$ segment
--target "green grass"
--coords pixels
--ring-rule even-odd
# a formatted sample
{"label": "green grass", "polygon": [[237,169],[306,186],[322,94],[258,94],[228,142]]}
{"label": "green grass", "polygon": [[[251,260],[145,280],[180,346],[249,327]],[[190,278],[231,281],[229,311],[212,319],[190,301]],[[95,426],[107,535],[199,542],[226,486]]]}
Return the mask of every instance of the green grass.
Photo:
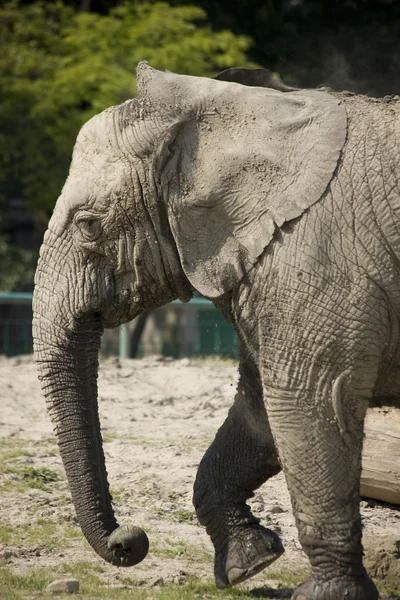
{"label": "green grass", "polygon": [[[241,600],[259,598],[290,598],[294,586],[305,578],[305,571],[294,573],[285,570],[269,572],[265,572],[266,579],[276,581],[272,588],[268,585],[257,584],[256,588],[247,591],[238,587],[227,590],[216,590],[214,582],[201,580],[197,578],[190,578],[183,584],[167,584],[154,587],[148,587],[135,577],[121,576],[118,580],[119,588],[115,588],[108,584],[102,577],[105,571],[100,565],[86,561],[82,561],[75,563],[64,563],[55,568],[35,568],[24,574],[17,574],[7,565],[0,562],[0,587],[2,600],[21,600],[28,595],[34,594],[35,599],[49,599],[55,597],[45,592],[46,586],[57,578],[74,577],[80,581],[80,589],[77,595],[57,595],[58,600],[62,600],[73,597],[77,598],[99,600],[107,599],[112,600],[186,600],[216,600],[226,598]],[[383,600],[400,600],[400,595],[386,586],[378,584]]]}
{"label": "green grass", "polygon": [[190,509],[174,509],[176,510],[166,511],[165,516],[170,518],[172,520],[181,523],[188,523],[200,526],[198,521],[194,510]]}
{"label": "green grass", "polygon": [[7,460],[23,457],[34,457],[35,455],[36,454],[30,451],[26,451],[23,447],[19,446],[15,448],[8,450],[4,450],[1,454],[0,460],[3,462],[4,461],[9,461]]}
{"label": "green grass", "polygon": [[375,581],[376,584],[381,596],[382,600],[400,600],[400,591],[399,587],[392,585],[380,582]]}
{"label": "green grass", "polygon": [[[123,588],[115,588],[104,583],[98,575],[97,566],[86,562],[72,564],[65,564],[55,569],[39,568],[25,574],[16,574],[6,565],[0,565],[0,587],[2,600],[21,600],[28,594],[35,593],[35,598],[48,599],[55,597],[45,592],[46,586],[55,579],[69,576],[77,578],[80,582],[80,591],[73,597],[85,599],[133,600],[184,600],[212,600],[222,598],[250,599],[255,597],[245,591],[237,588],[229,590],[219,591],[211,581],[204,582],[194,578],[183,584],[168,584],[157,587],[144,587],[139,581],[129,577],[123,577],[118,581]],[[65,594],[56,596],[61,600],[73,596]]]}
{"label": "green grass", "polygon": [[0,524],[0,543],[4,544],[8,544],[12,542],[13,538],[13,534],[14,528],[10,525],[4,524]]}
{"label": "green grass", "polygon": [[62,480],[64,478],[58,473],[46,468],[20,467],[16,465],[14,466],[10,466],[0,467],[0,472],[16,477],[15,479],[11,478],[5,481],[3,485],[0,486],[0,492],[22,492],[30,488],[35,488],[50,493],[52,490],[48,484]]}
{"label": "green grass", "polygon": [[35,548],[47,551],[64,548],[69,546],[74,539],[83,539],[83,536],[79,528],[68,525],[63,525],[41,518],[33,522],[15,526],[7,524],[0,524],[0,543],[9,545],[13,547]]}
{"label": "green grass", "polygon": [[26,482],[28,486],[34,488],[41,489],[45,491],[51,491],[47,486],[47,484],[52,483],[58,481],[62,479],[61,475],[56,472],[46,468],[36,468],[30,467],[28,468],[24,468],[21,472],[22,480]]}
{"label": "green grass", "polygon": [[184,557],[188,562],[205,563],[212,564],[213,556],[208,550],[202,548],[197,545],[188,543],[183,540],[177,540],[166,537],[166,538],[157,542],[152,542],[150,548],[150,555],[163,558],[164,557],[169,558]]}
{"label": "green grass", "polygon": [[[50,484],[64,479],[64,475],[58,472],[49,469],[45,467],[36,467],[26,466],[26,458],[36,457],[36,453],[25,447],[22,441],[18,440],[6,440],[2,439],[0,442],[0,474],[9,476],[0,487],[0,492],[22,492],[29,488],[34,488],[49,492],[51,491]],[[48,452],[46,448],[46,455],[54,454],[54,448],[51,448]]]}

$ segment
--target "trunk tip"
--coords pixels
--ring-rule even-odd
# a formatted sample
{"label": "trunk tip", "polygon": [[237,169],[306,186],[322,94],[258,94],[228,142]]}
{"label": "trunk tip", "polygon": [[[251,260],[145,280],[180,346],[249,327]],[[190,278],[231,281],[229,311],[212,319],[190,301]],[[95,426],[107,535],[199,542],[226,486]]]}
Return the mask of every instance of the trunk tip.
{"label": "trunk tip", "polygon": [[108,539],[108,547],[112,554],[111,563],[119,566],[133,566],[141,562],[147,555],[149,548],[149,541],[145,532],[137,526],[127,526],[125,527],[119,527],[112,532]]}

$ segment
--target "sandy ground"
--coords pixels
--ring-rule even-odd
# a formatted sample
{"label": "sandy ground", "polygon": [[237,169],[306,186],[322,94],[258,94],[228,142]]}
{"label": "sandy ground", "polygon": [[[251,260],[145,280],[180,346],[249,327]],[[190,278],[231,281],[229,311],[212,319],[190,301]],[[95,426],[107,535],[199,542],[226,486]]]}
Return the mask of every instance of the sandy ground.
{"label": "sandy ground", "polygon": [[[141,585],[155,585],[159,580],[179,582],[192,575],[211,578],[213,569],[212,547],[204,529],[197,524],[191,501],[193,484],[198,464],[218,428],[222,423],[233,400],[237,378],[237,369],[234,363],[219,361],[168,360],[154,357],[138,360],[108,360],[101,363],[99,377],[99,403],[110,484],[114,494],[117,517],[121,524],[133,523],[143,527],[149,535],[151,548],[146,560],[129,572]],[[7,449],[16,444],[24,450],[14,461],[38,469],[47,468],[60,473],[63,479],[50,484],[50,491],[29,488],[16,492],[6,483],[18,482],[18,477],[8,472],[0,473],[1,495],[0,525],[22,526],[45,520],[74,527],[76,522],[65,479],[37,378],[35,366],[31,357],[0,358],[0,387],[1,391],[0,442]],[[284,477],[279,474],[257,491],[251,507],[264,524],[280,533],[287,552],[273,566],[298,570],[308,564],[299,544]],[[111,585],[117,585],[121,570],[107,565],[97,557],[81,537],[71,538],[57,550],[14,539],[0,546],[0,554],[7,556],[11,567],[17,571],[23,571],[34,566],[53,566],[59,563],[86,560],[100,564],[105,568],[104,575]],[[393,535],[400,539],[400,514],[387,506],[363,501],[362,506],[364,534],[375,539]],[[252,588],[265,584],[267,571],[250,581]]]}

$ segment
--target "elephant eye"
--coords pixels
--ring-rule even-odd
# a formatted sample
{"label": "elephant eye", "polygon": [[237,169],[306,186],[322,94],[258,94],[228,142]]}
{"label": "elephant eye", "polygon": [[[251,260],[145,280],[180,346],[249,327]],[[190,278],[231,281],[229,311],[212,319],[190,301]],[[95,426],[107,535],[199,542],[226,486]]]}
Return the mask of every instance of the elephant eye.
{"label": "elephant eye", "polygon": [[91,214],[86,213],[81,213],[75,217],[76,224],[85,240],[90,241],[95,241],[99,237],[101,230],[101,224],[98,218]]}

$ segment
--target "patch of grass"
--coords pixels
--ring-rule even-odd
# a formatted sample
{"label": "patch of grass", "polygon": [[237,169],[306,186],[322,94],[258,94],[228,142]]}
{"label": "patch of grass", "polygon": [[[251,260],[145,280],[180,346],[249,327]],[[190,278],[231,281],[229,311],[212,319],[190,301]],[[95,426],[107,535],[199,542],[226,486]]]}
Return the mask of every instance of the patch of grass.
{"label": "patch of grass", "polygon": [[14,480],[10,479],[6,481],[5,481],[3,485],[0,485],[0,494],[3,493],[22,493],[26,491],[30,487],[25,483],[24,483],[19,480]]}
{"label": "patch of grass", "polygon": [[[242,599],[253,597],[241,589],[217,590],[212,582],[206,582],[195,579],[191,579],[183,584],[168,584],[163,586],[147,588],[139,585],[134,579],[124,578],[121,582],[122,588],[115,588],[103,582],[95,573],[96,565],[83,562],[69,565],[65,564],[54,570],[42,568],[33,570],[23,575],[14,573],[8,566],[0,564],[0,587],[2,600],[22,600],[29,593],[39,594],[39,598],[48,600],[55,597],[45,592],[46,585],[56,579],[68,575],[78,578],[80,582],[80,589],[77,597],[96,600],[133,600],[184,600],[211,600],[228,597]],[[68,598],[68,594],[56,596],[61,599]]]}
{"label": "patch of grass", "polygon": [[16,491],[21,492],[28,488],[33,488],[40,489],[47,492],[51,491],[48,485],[64,478],[58,473],[44,467],[28,467],[20,462],[18,459],[32,457],[36,454],[25,449],[21,442],[14,441],[13,445],[10,443],[6,444],[1,440],[0,448],[3,448],[0,454],[0,472],[5,475],[11,475],[10,479],[5,481],[0,488],[0,492],[5,492]]}
{"label": "patch of grass", "polygon": [[12,541],[13,535],[13,528],[11,525],[5,524],[0,524],[0,543],[4,544],[8,544]]}
{"label": "patch of grass", "polygon": [[110,493],[114,501],[118,502],[122,500],[126,492],[126,488],[124,487],[120,487],[122,488],[110,488]]}
{"label": "patch of grass", "polygon": [[59,547],[59,535],[58,526],[53,522],[43,519],[39,519],[36,523],[17,527],[17,534],[20,540],[20,544],[41,548],[47,550],[52,550]]}
{"label": "patch of grass", "polygon": [[41,592],[52,579],[52,577],[50,569],[35,569],[26,574],[21,575],[13,572],[8,566],[0,563],[0,587],[3,600],[16,600],[22,598],[24,593],[29,592]]}
{"label": "patch of grass", "polygon": [[309,577],[310,571],[307,567],[293,571],[288,569],[268,570],[263,571],[266,579],[282,583],[287,587],[295,587],[303,581]]}
{"label": "patch of grass", "polygon": [[5,448],[21,448],[25,445],[25,441],[12,438],[0,438],[0,449]]}
{"label": "patch of grass", "polygon": [[108,443],[113,441],[117,439],[119,437],[115,434],[106,432],[102,432],[102,437],[103,443]]}
{"label": "patch of grass", "polygon": [[196,526],[201,527],[194,510],[190,509],[172,509],[159,507],[155,507],[151,510],[159,516],[164,519],[175,522],[184,523],[190,524]]}
{"label": "patch of grass", "polygon": [[[46,600],[55,597],[45,592],[46,586],[53,580],[64,577],[74,577],[80,581],[80,590],[77,597],[94,600],[150,600],[215,600],[226,598],[241,600],[259,598],[290,598],[291,591],[295,585],[305,578],[305,571],[298,573],[284,570],[265,573],[269,580],[279,580],[276,591],[270,587],[258,587],[249,591],[238,587],[225,590],[217,590],[213,581],[206,581],[195,578],[189,578],[184,584],[167,584],[155,587],[147,587],[132,577],[121,577],[119,583],[120,587],[116,588],[109,584],[100,577],[104,570],[100,565],[86,561],[80,561],[76,563],[64,563],[55,569],[41,568],[35,568],[23,575],[15,573],[8,565],[0,563],[0,587],[2,600],[21,600],[29,594],[35,594],[35,597]],[[400,600],[399,593],[382,584],[378,584],[383,600]],[[57,596],[60,600],[71,596],[66,594]]]}
{"label": "patch of grass", "polygon": [[61,549],[69,546],[72,540],[84,538],[79,528],[67,525],[63,525],[41,518],[34,522],[15,526],[7,524],[0,525],[0,543],[19,547],[36,548],[46,551],[50,551],[54,549]]}
{"label": "patch of grass", "polygon": [[83,538],[83,534],[80,528],[78,527],[68,526],[64,526],[63,531],[63,535],[66,540],[77,539],[81,539]]}
{"label": "patch of grass", "polygon": [[36,454],[30,451],[26,451],[23,447],[18,447],[12,449],[3,451],[1,454],[0,461],[9,461],[7,460],[23,457],[34,457],[35,455]]}
{"label": "patch of grass", "polygon": [[76,578],[85,577],[91,573],[105,573],[105,568],[97,563],[93,563],[89,561],[82,560],[74,563],[62,563],[59,568],[60,572],[64,574],[68,574],[72,575]]}
{"label": "patch of grass", "polygon": [[192,524],[199,525],[196,515],[194,510],[186,509],[176,509],[169,512],[171,519],[180,523],[188,523]]}
{"label": "patch of grass", "polygon": [[188,543],[183,540],[176,540],[166,537],[165,539],[158,542],[152,542],[150,546],[150,554],[159,557],[173,558],[180,557],[184,557],[186,560],[198,563],[211,563],[213,559],[211,552],[197,545]]}
{"label": "patch of grass", "polygon": [[21,471],[22,480],[26,482],[29,487],[40,489],[44,491],[51,492],[51,491],[46,484],[51,483],[58,481],[62,479],[60,475],[54,471],[46,468],[26,468]]}
{"label": "patch of grass", "polygon": [[[60,474],[44,467],[29,467],[21,460],[37,456],[37,452],[33,452],[30,448],[29,451],[22,440],[12,440],[0,439],[0,471],[2,474],[15,476],[11,481],[19,487],[32,487],[47,490],[46,484],[58,481],[62,478]],[[6,489],[12,487],[12,483],[8,480],[1,486]],[[43,442],[40,442],[40,449],[43,450]],[[46,456],[50,453],[46,450]],[[51,452],[55,452],[52,447]],[[39,445],[36,442],[35,446]]]}
{"label": "patch of grass", "polygon": [[380,598],[383,600],[400,600],[400,591],[398,587],[393,585],[381,582],[374,580],[380,594]]}
{"label": "patch of grass", "polygon": [[59,452],[58,447],[56,448],[52,447],[54,448],[47,449],[47,451],[46,452],[49,457],[52,457],[59,456]]}

